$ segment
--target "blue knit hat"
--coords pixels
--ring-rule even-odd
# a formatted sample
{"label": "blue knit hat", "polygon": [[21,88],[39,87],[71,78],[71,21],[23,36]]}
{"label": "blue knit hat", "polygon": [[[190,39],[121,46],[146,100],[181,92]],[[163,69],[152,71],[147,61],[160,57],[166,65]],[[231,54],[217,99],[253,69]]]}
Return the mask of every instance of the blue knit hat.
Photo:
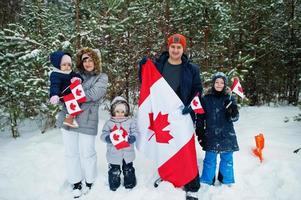
{"label": "blue knit hat", "polygon": [[212,76],[212,80],[213,86],[217,78],[222,78],[224,81],[225,87],[228,83],[228,80],[226,75],[222,72],[218,72],[216,73]]}
{"label": "blue knit hat", "polygon": [[58,69],[60,69],[61,60],[64,55],[69,55],[71,58],[71,55],[62,51],[56,51],[50,54],[50,61],[52,65]]}

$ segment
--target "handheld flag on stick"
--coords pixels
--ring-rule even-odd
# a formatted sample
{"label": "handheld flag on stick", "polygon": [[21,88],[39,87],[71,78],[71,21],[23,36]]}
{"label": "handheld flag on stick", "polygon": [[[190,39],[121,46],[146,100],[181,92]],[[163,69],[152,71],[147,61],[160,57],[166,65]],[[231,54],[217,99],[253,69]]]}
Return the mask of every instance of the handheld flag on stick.
{"label": "handheld flag on stick", "polygon": [[239,78],[238,77],[234,77],[234,80],[232,86],[230,87],[231,91],[235,93],[241,97],[242,98],[244,98],[245,97],[243,93],[243,89],[239,81]]}
{"label": "handheld flag on stick", "polygon": [[263,160],[262,149],[263,151],[264,145],[264,137],[262,133],[259,133],[261,134],[255,136],[256,148],[253,149],[253,151],[254,155],[258,157],[260,160],[261,163]]}
{"label": "handheld flag on stick", "polygon": [[86,102],[86,96],[83,89],[82,85],[81,85],[79,80],[76,80],[67,87],[64,91],[69,88],[70,88],[71,92],[70,94],[63,96],[63,99],[65,103],[67,110],[70,115],[75,116],[84,111],[79,107],[79,103],[83,103]]}
{"label": "handheld flag on stick", "polygon": [[80,80],[75,80],[74,82],[70,84],[70,89],[75,98],[78,103],[82,103],[86,102],[86,96],[83,89],[82,85],[80,84]]}
{"label": "handheld flag on stick", "polygon": [[69,94],[64,96],[63,95],[63,99],[65,103],[67,110],[70,115],[75,116],[84,111],[79,107],[79,105],[77,101],[72,93]]}
{"label": "handheld flag on stick", "polygon": [[115,125],[111,131],[110,136],[110,140],[111,138],[112,143],[115,147],[117,150],[125,148],[130,146],[128,142],[128,133],[122,126],[119,128]]}
{"label": "handheld flag on stick", "polygon": [[190,104],[191,107],[194,112],[198,114],[202,114],[206,112],[204,110],[199,99],[199,94],[198,92],[192,100]]}

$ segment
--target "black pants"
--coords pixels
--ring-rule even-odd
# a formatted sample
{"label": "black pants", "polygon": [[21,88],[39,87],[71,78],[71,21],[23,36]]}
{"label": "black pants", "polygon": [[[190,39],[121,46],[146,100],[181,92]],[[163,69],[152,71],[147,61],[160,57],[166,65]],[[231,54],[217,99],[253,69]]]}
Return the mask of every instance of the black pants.
{"label": "black pants", "polygon": [[200,187],[199,174],[197,174],[197,176],[192,180],[184,186],[184,190],[187,192],[198,192],[198,191]]}

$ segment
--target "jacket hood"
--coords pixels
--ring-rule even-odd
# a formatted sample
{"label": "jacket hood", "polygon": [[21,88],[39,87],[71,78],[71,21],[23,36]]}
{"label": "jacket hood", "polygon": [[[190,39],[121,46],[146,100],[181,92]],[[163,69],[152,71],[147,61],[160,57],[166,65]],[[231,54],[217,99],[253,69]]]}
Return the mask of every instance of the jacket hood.
{"label": "jacket hood", "polygon": [[126,99],[120,96],[116,96],[112,101],[110,105],[111,109],[110,107],[111,116],[114,116],[114,111],[117,105],[120,104],[124,104],[126,108],[125,115],[125,117],[129,116],[130,111],[129,106],[129,105]]}

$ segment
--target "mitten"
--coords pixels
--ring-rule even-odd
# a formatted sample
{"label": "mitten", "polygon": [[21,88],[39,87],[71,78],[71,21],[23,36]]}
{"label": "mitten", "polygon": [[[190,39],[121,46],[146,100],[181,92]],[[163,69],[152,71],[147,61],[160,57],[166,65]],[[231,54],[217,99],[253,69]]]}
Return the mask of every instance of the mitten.
{"label": "mitten", "polygon": [[105,138],[106,143],[111,144],[112,142],[109,135],[108,134]]}
{"label": "mitten", "polygon": [[204,128],[198,127],[200,128],[197,127],[195,131],[196,131],[196,134],[198,142],[202,148],[204,145],[204,131],[205,133]]}
{"label": "mitten", "polygon": [[224,104],[226,109],[226,117],[229,119],[234,118],[236,117],[238,113],[238,109],[236,103],[235,105],[231,99],[227,99]]}
{"label": "mitten", "polygon": [[58,104],[59,100],[59,96],[57,95],[55,95],[50,98],[50,102],[53,106],[54,105]]}
{"label": "mitten", "polygon": [[79,80],[80,84],[82,81],[81,79],[77,77],[74,77],[70,80],[72,84],[74,82],[77,80]]}
{"label": "mitten", "polygon": [[232,103],[231,99],[226,99],[224,103],[225,108],[227,109],[231,106],[233,102]]}
{"label": "mitten", "polygon": [[184,115],[189,113],[193,110],[192,109],[190,105],[186,106],[185,106],[182,111],[183,116]]}
{"label": "mitten", "polygon": [[133,135],[129,135],[128,139],[128,143],[132,144],[136,141],[136,137]]}
{"label": "mitten", "polygon": [[147,56],[144,56],[139,62],[139,67],[143,67],[141,66],[144,65],[147,61]]}

